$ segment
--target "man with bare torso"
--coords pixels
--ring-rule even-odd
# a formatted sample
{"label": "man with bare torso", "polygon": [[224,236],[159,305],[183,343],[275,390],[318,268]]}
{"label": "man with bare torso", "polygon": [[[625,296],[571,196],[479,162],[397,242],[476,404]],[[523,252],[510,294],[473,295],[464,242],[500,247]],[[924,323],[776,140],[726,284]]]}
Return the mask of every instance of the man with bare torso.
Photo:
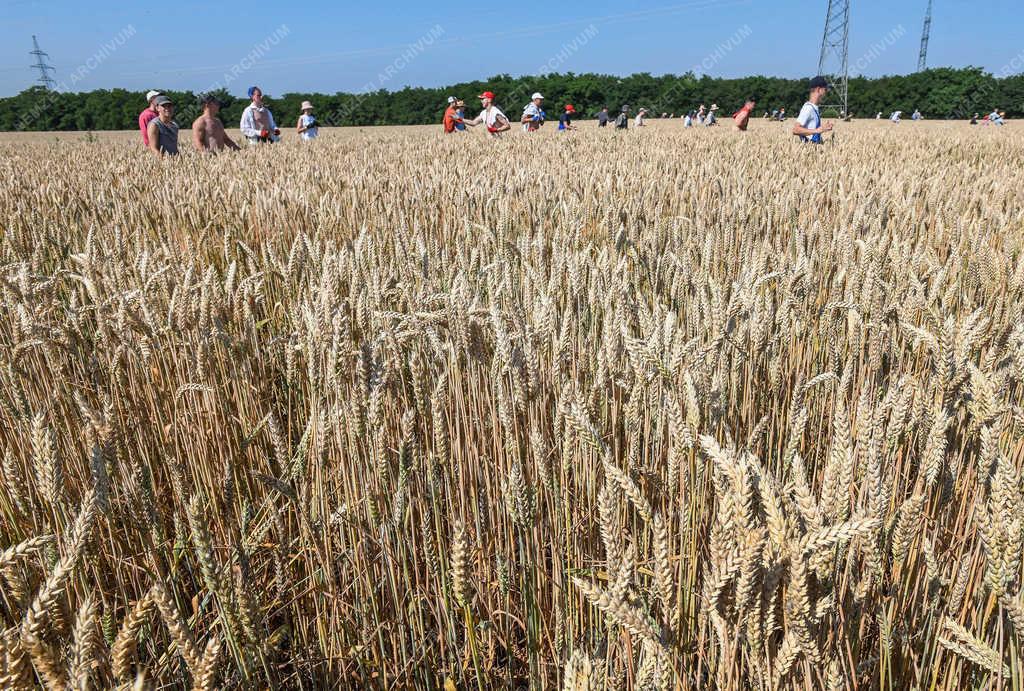
{"label": "man with bare torso", "polygon": [[209,93],[200,98],[203,112],[192,124],[192,136],[194,148],[200,151],[210,151],[215,152],[226,148],[239,151],[239,146],[227,136],[223,125],[217,116],[222,105],[217,98]]}

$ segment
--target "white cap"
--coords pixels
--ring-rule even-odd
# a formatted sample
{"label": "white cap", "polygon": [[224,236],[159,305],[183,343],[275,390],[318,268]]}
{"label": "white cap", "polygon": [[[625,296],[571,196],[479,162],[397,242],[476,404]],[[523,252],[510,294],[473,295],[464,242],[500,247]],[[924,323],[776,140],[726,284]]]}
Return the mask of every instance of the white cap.
{"label": "white cap", "polygon": [[457,99],[453,96],[449,96],[446,101],[450,104],[455,103]]}
{"label": "white cap", "polygon": [[544,98],[539,92],[535,92],[531,97],[531,100],[541,99],[543,100]]}
{"label": "white cap", "polygon": [[146,95],[147,102],[151,100],[157,96],[162,95],[162,92],[155,90],[150,90]]}

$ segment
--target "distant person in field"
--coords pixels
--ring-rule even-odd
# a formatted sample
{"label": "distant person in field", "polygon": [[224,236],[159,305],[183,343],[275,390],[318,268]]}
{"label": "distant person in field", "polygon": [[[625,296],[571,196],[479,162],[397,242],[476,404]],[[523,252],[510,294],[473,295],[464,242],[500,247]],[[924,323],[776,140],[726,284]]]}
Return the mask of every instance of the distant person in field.
{"label": "distant person in field", "polygon": [[597,117],[599,127],[606,127],[610,119],[610,117],[607,106],[603,106]]}
{"label": "distant person in field", "polygon": [[466,130],[466,127],[464,119],[465,109],[465,104],[463,100],[460,99],[456,101],[455,122],[455,129],[461,132]]}
{"label": "distant person in field", "polygon": [[138,120],[139,128],[141,132],[144,146],[149,147],[148,125],[150,121],[158,116],[157,106],[155,102],[157,98],[163,95],[160,91],[152,90],[146,94],[148,105],[139,115]]}
{"label": "distant person in field", "polygon": [[809,82],[809,99],[803,106],[798,115],[792,131],[793,135],[799,137],[801,142],[819,144],[823,143],[822,135],[833,130],[832,123],[822,124],[819,107],[821,102],[829,90],[829,84],[823,76],[817,76]]}
{"label": "distant person in field", "polygon": [[716,114],[718,108],[717,104],[712,104],[705,118],[704,125],[707,127],[709,127],[717,125],[717,121]]}
{"label": "distant person in field", "polygon": [[614,125],[616,129],[624,130],[628,128],[630,106],[628,104],[622,106],[620,114],[616,118]]}
{"label": "distant person in field", "polygon": [[779,110],[778,121],[781,122],[785,121],[786,117],[786,110],[784,107]]}
{"label": "distant person in field", "polygon": [[978,123],[980,115],[979,113],[975,113],[971,119],[969,123],[971,125],[978,125]]}
{"label": "distant person in field", "polygon": [[694,122],[695,112],[691,110],[685,115],[683,124],[685,128],[689,128],[693,127]]}
{"label": "distant person in field", "polygon": [[531,102],[524,107],[523,113],[521,118],[522,128],[524,132],[533,132],[538,130],[544,123],[546,119],[546,114],[543,108],[544,98],[538,91],[531,96]]}
{"label": "distant person in field", "polygon": [[703,125],[705,120],[705,116],[706,110],[703,102],[699,107],[697,111],[696,118],[696,125]]}
{"label": "distant person in field", "polygon": [[511,129],[511,125],[507,117],[494,103],[494,96],[493,92],[487,91],[479,95],[482,110],[480,114],[471,120],[465,121],[466,125],[475,127],[480,124],[484,124],[488,132],[493,137],[500,137],[502,133]]}
{"label": "distant person in field", "polygon": [[902,110],[896,110],[891,114],[889,119],[892,123],[897,124],[901,122]]}
{"label": "distant person in field", "polygon": [[157,117],[152,119],[147,126],[149,143],[148,148],[158,157],[178,155],[178,141],[179,127],[173,119],[174,111],[174,103],[167,97],[161,95],[155,99],[155,104],[159,113]]}
{"label": "distant person in field", "polygon": [[1004,113],[999,112],[998,109],[993,109],[992,113],[988,117],[989,122],[994,125],[1001,126],[1004,124]]}
{"label": "distant person in field", "polygon": [[573,130],[577,129],[572,124],[572,117],[576,112],[572,104],[567,104],[564,109],[564,111],[559,117],[559,124],[558,128],[560,131]]}
{"label": "distant person in field", "polygon": [[917,121],[924,119],[921,113],[918,109],[915,109],[914,113],[912,115],[912,120]]}
{"label": "distant person in field", "polygon": [[302,141],[310,141],[318,137],[318,125],[315,116],[313,115],[314,107],[310,101],[304,101],[301,105],[301,114],[297,122],[297,131]]}
{"label": "distant person in field", "polygon": [[876,115],[876,120],[881,120],[883,115],[883,112],[879,111]]}
{"label": "distant person in field", "polygon": [[252,102],[244,110],[241,118],[240,127],[242,134],[250,144],[272,143],[278,141],[280,137],[280,132],[269,109],[263,104],[263,93],[258,86],[249,87],[248,95]]}
{"label": "distant person in field", "polygon": [[640,108],[636,116],[634,124],[635,127],[645,127],[645,122],[646,116],[648,112],[646,108]]}
{"label": "distant person in field", "polygon": [[194,148],[199,151],[219,151],[225,148],[235,150],[239,149],[238,145],[227,136],[222,123],[218,117],[221,107],[220,101],[214,96],[206,93],[201,99],[202,114],[192,123],[192,138]]}
{"label": "distant person in field", "polygon": [[743,131],[747,131],[751,113],[756,106],[756,100],[752,97],[747,99],[747,100],[742,108],[732,115],[732,119],[738,130]]}

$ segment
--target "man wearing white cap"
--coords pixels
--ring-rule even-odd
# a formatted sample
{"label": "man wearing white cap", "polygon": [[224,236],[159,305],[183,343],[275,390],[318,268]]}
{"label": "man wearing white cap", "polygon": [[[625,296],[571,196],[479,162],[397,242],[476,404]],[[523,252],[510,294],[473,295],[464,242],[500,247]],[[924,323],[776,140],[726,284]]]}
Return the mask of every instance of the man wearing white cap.
{"label": "man wearing white cap", "polygon": [[524,132],[530,132],[535,131],[542,126],[546,118],[546,114],[542,108],[544,98],[538,91],[531,96],[531,102],[525,106],[521,120]]}
{"label": "man wearing white cap", "polygon": [[144,145],[149,148],[148,126],[150,121],[158,116],[155,103],[157,97],[164,95],[159,91],[155,90],[151,90],[145,95],[149,105],[140,113],[138,120],[139,128],[141,132]]}
{"label": "man wearing white cap", "polygon": [[297,131],[302,141],[308,141],[317,138],[318,134],[318,128],[315,117],[313,115],[313,106],[310,101],[303,101],[301,105],[302,114],[299,118],[297,124]]}

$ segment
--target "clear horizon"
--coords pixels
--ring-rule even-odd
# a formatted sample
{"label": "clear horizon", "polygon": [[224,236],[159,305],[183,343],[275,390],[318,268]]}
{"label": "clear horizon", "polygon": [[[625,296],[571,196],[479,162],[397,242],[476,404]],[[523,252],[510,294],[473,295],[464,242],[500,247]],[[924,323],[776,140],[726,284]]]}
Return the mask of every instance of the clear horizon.
{"label": "clear horizon", "polygon": [[[442,86],[505,74],[519,76],[552,72],[599,73],[623,76],[635,73],[680,74],[690,71],[725,78],[758,75],[794,78],[813,74],[817,61],[827,1],[798,4],[789,0],[695,0],[647,5],[636,2],[571,2],[541,6],[530,16],[515,7],[451,11],[401,0],[386,17],[366,6],[340,7],[314,1],[304,15],[283,13],[264,0],[250,2],[243,22],[235,6],[211,6],[188,0],[173,7],[182,28],[160,27],[162,15],[145,6],[77,5],[64,1],[6,0],[0,4],[7,16],[0,46],[0,96],[11,96],[33,85],[38,75],[30,69],[33,33],[50,57],[59,90],[76,91],[117,88],[206,91],[220,86],[239,96],[254,82],[272,96],[294,91],[327,93]],[[1008,0],[983,4],[937,1],[934,9],[928,63],[930,67],[980,67],[1001,77],[1024,71],[1024,49],[1019,8]],[[852,3],[849,54],[851,75],[876,76],[913,73],[916,67],[926,0],[884,7]]]}

